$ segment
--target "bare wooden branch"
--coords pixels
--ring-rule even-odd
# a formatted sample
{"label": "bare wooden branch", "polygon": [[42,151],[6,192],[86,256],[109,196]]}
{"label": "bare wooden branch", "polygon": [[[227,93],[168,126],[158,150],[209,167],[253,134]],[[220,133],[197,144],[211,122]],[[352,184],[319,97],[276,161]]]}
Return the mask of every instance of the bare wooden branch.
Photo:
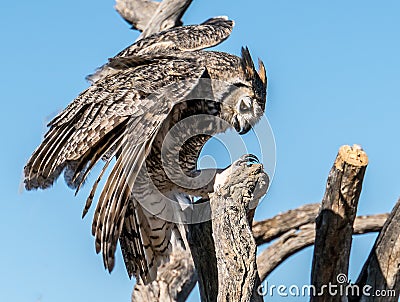
{"label": "bare wooden branch", "polygon": [[120,15],[130,24],[132,25],[132,28],[138,30],[142,32],[144,30],[151,19],[155,14],[160,4],[161,3],[153,1],[145,0],[116,0],[115,8]]}
{"label": "bare wooden branch", "polygon": [[[212,225],[210,220],[202,223],[188,225],[188,240],[195,265],[199,283],[199,289],[201,300],[209,302],[213,301],[217,301],[218,287],[218,278],[217,261],[215,253],[214,241],[212,235]],[[210,202],[204,200],[201,202]]]}
{"label": "bare wooden branch", "polygon": [[[298,227],[293,227],[273,243],[257,257],[257,266],[261,281],[265,280],[271,272],[285,260],[296,253],[305,248],[314,244],[315,236],[315,223],[309,223]],[[378,214],[380,215],[360,216],[355,219],[354,226],[354,234],[362,234],[372,232],[379,232],[390,214]],[[300,209],[292,210],[294,211],[299,210]]]}
{"label": "bare wooden branch", "polygon": [[183,25],[181,19],[184,13],[189,6],[193,0],[163,0],[160,4],[156,11],[154,15],[150,20],[146,27],[141,34],[141,38],[148,36],[154,33],[168,29],[174,27]]}
{"label": "bare wooden branch", "polygon": [[264,243],[267,243],[277,238],[291,230],[296,229],[305,224],[314,223],[316,217],[319,211],[320,207],[320,203],[316,203],[312,204],[307,204],[300,207],[275,216],[273,218],[267,219],[262,221],[254,222],[252,228],[254,237],[258,246]]}
{"label": "bare wooden branch", "polygon": [[118,12],[127,22],[131,24],[133,28],[143,32],[140,37],[141,38],[145,37],[163,30],[182,25],[181,19],[184,13],[193,0],[164,0],[161,2],[157,2],[145,0],[116,0],[116,4],[115,8]]}
{"label": "bare wooden branch", "polygon": [[170,256],[170,261],[159,268],[157,274],[157,279],[151,283],[147,285],[140,283],[136,283],[132,295],[132,302],[157,302],[161,301],[172,302],[181,302],[185,301],[194,287],[197,281],[197,275],[196,277],[194,266],[190,252],[178,247],[174,247],[172,254]]}
{"label": "bare wooden branch", "polygon": [[258,164],[250,166],[233,164],[230,168],[224,171],[221,176],[216,178],[215,192],[210,195],[210,202],[212,214],[212,229],[216,253],[218,274],[218,301],[262,301],[262,297],[257,294],[255,289],[258,285],[259,280],[256,263],[256,244],[250,226],[248,219],[248,214],[251,209],[254,209],[254,201],[258,203],[258,199],[265,194],[268,184],[268,177],[262,169],[262,165]]}
{"label": "bare wooden branch", "polygon": [[[370,288],[365,294],[360,290],[361,297],[353,297],[350,301],[373,301],[398,302],[400,293],[400,223],[400,199],[395,206],[380,233],[376,241],[368,259],[365,264],[356,283],[359,288]],[[376,295],[377,290],[382,294]]]}
{"label": "bare wooden branch", "polygon": [[[368,161],[367,155],[358,145],[352,147],[348,146],[342,146],[339,150],[336,160],[329,174],[327,185],[320,212],[316,220],[316,235],[311,277],[311,281],[319,293],[322,286],[329,284],[338,285],[337,276],[340,274],[348,275],[348,270],[349,258],[352,240],[353,226],[360,194],[362,186],[362,182]],[[339,295],[333,296],[326,292],[324,295],[311,297],[311,301],[342,301]]]}
{"label": "bare wooden branch", "polygon": [[373,232],[379,232],[382,228],[389,216],[389,214],[385,213],[387,214],[366,215],[362,216],[357,216],[354,223],[354,230],[353,234],[363,234]]}

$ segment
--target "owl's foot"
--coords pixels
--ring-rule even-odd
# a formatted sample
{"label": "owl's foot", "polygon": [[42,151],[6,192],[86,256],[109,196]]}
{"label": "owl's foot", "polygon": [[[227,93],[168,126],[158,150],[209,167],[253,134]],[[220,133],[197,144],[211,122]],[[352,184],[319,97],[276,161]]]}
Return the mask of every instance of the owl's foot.
{"label": "owl's foot", "polygon": [[260,163],[258,159],[255,155],[251,154],[246,154],[242,156],[237,160],[220,173],[216,174],[213,188],[215,193],[216,189],[226,183],[229,176],[232,175],[235,170],[244,165],[248,166],[248,167],[254,164],[258,164]]}

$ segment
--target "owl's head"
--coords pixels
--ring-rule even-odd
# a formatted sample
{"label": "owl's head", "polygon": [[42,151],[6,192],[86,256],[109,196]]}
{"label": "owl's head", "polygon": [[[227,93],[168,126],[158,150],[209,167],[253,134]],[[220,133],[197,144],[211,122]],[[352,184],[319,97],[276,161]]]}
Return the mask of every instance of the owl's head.
{"label": "owl's head", "polygon": [[222,114],[223,112],[223,118],[231,124],[239,134],[245,134],[258,122],[264,113],[266,102],[266,96],[267,82],[266,71],[263,62],[259,59],[259,71],[255,69],[254,64],[247,47],[242,49],[242,56],[241,60],[244,77],[242,81],[232,84],[235,88],[230,91],[223,103]]}

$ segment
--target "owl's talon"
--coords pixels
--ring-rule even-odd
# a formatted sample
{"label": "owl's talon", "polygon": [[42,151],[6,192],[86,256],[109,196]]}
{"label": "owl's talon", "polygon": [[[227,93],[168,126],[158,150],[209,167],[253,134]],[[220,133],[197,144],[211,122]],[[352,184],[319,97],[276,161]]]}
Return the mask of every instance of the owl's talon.
{"label": "owl's talon", "polygon": [[239,166],[243,164],[246,164],[247,166],[251,166],[251,165],[260,163],[258,158],[254,155],[252,154],[246,154],[242,156],[235,162],[235,165]]}

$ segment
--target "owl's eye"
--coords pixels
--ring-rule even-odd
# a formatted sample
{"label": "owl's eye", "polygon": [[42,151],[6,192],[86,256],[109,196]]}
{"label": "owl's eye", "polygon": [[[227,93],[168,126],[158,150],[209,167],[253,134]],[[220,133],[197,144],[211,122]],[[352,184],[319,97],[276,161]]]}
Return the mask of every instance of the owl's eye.
{"label": "owl's eye", "polygon": [[250,111],[252,106],[252,102],[251,98],[247,97],[243,98],[242,98],[239,103],[239,108],[238,108],[240,113],[245,113]]}

